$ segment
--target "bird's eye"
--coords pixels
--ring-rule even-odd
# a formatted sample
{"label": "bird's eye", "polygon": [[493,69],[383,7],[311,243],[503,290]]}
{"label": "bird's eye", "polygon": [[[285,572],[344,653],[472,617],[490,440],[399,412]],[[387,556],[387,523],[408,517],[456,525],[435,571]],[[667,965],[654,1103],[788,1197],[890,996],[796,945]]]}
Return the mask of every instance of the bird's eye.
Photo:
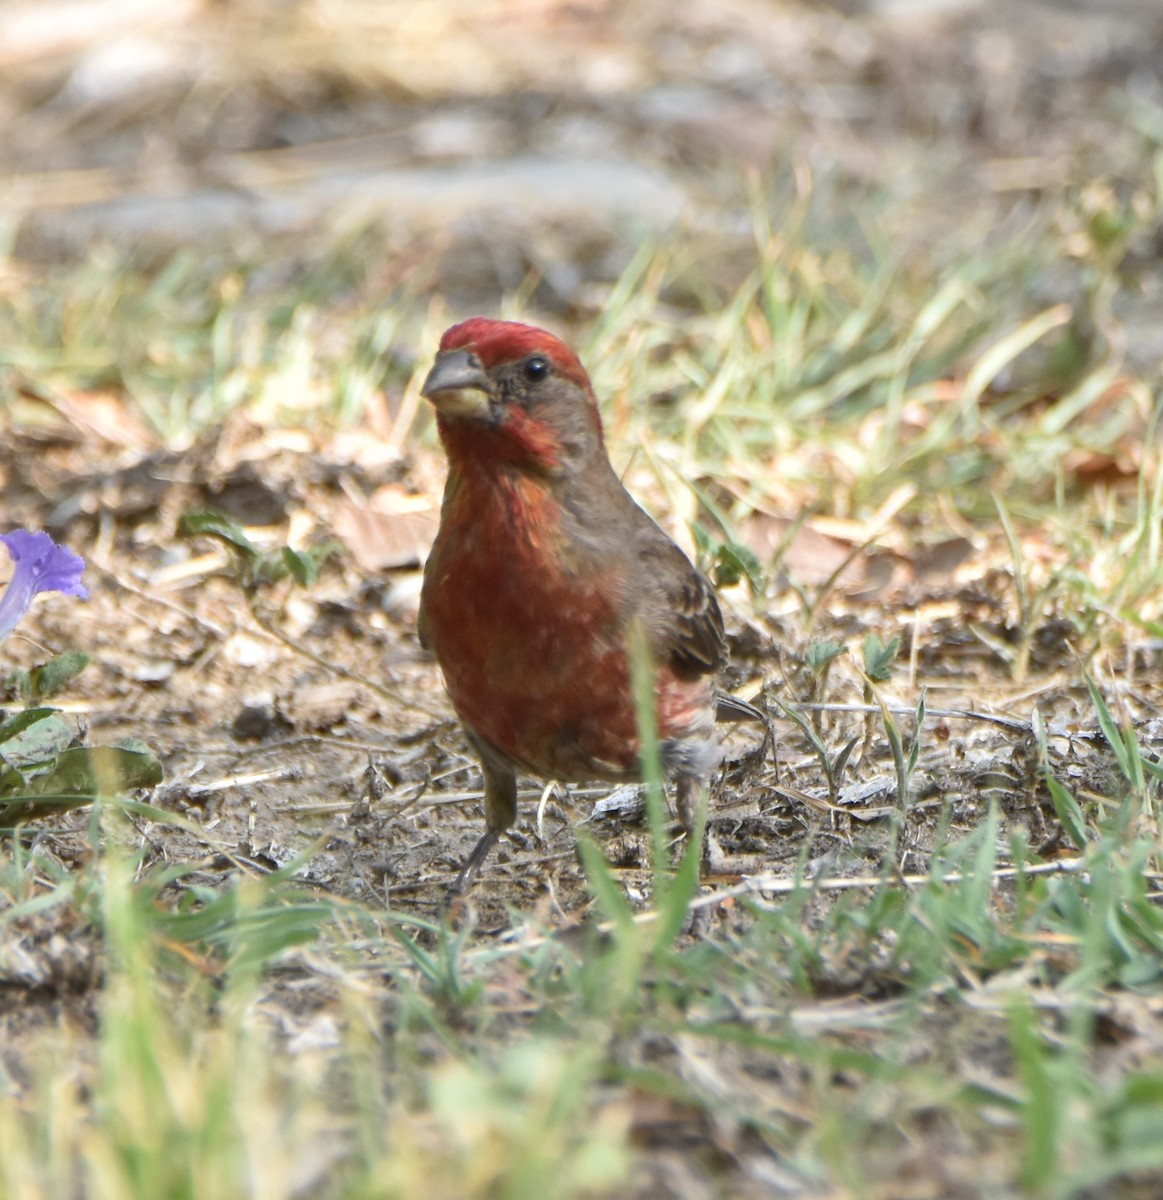
{"label": "bird's eye", "polygon": [[548,360],[539,354],[530,358],[524,365],[524,373],[527,379],[533,382],[538,382],[545,378],[550,372],[550,366]]}

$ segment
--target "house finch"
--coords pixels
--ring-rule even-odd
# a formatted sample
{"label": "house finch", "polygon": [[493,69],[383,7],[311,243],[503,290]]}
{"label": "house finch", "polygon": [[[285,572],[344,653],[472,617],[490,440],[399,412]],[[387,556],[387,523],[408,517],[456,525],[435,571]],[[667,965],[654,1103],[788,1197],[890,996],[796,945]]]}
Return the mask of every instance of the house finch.
{"label": "house finch", "polygon": [[486,830],[453,886],[453,894],[467,888],[500,835],[516,819],[516,774],[522,773],[565,781],[633,779],[640,773],[638,728],[630,683],[629,636],[637,623],[654,663],[656,717],[663,769],[675,783],[676,808],[685,828],[693,827],[697,802],[721,754],[713,721],[763,715],[749,705],[716,692],[715,677],[727,658],[722,616],[711,584],[627,493],[608,459],[591,382],[575,353],[551,333],[523,324],[474,317],[447,330],[421,393],[433,403],[449,467],[438,534],[425,566],[419,618],[420,641],[437,655],[453,705],[482,764]]}

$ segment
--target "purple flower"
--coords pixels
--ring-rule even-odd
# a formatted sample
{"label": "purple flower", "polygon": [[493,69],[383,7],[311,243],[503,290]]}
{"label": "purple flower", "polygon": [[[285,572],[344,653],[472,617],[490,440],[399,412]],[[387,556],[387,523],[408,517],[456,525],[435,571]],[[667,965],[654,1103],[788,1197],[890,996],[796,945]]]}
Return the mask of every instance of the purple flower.
{"label": "purple flower", "polygon": [[0,641],[7,637],[27,611],[36,595],[45,591],[56,591],[86,599],[89,593],[80,580],[85,565],[83,559],[57,543],[46,533],[18,529],[0,536],[16,568],[0,599]]}

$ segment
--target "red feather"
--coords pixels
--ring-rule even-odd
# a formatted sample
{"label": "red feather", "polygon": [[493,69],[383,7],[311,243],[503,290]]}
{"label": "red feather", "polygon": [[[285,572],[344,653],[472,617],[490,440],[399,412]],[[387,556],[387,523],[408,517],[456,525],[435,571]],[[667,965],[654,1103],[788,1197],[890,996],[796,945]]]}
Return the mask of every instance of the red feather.
{"label": "red feather", "polygon": [[590,391],[590,383],[587,373],[575,353],[562,341],[546,331],[526,324],[474,317],[453,326],[443,334],[439,347],[442,352],[460,349],[472,349],[487,370],[502,364],[517,361],[534,352],[539,352],[551,361],[560,373]]}

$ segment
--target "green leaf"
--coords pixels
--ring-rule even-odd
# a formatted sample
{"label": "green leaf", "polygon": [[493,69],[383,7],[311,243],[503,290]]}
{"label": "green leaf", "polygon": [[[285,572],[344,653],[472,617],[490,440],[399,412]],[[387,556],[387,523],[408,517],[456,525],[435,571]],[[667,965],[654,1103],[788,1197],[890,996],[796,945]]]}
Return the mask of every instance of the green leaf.
{"label": "green leaf", "polygon": [[1018,998],[1010,1009],[1010,1041],[1022,1085],[1022,1103],[1020,1113],[1025,1137],[1021,1177],[1023,1185],[1031,1189],[1042,1189],[1052,1178],[1059,1160],[1060,1148],[1059,1138],[1062,1098],[1055,1086],[1049,1066],[1048,1055],[1043,1045],[1035,1016],[1028,1004]]}
{"label": "green leaf", "polygon": [[828,640],[810,643],[806,653],[805,660],[810,670],[814,673],[818,673],[831,662],[844,653],[844,645]]}
{"label": "green leaf", "polygon": [[3,744],[11,738],[48,716],[56,713],[60,710],[49,707],[38,707],[25,710],[0,723],[0,755],[3,751]]}
{"label": "green leaf", "polygon": [[37,709],[30,712],[42,714],[34,720],[27,722],[15,732],[11,733],[0,742],[0,758],[23,774],[51,762],[73,742],[73,734],[66,722],[52,709]]}
{"label": "green leaf", "polygon": [[36,795],[23,791],[11,795],[0,797],[0,829],[9,830],[19,823],[57,813],[82,807],[92,803],[94,797],[90,795],[65,796],[60,794]]}
{"label": "green leaf", "polygon": [[1093,677],[1086,673],[1084,678],[1095,709],[1100,728],[1119,764],[1121,772],[1128,781],[1132,779],[1134,771],[1123,737]]}
{"label": "green leaf", "polygon": [[0,764],[0,818],[4,817],[6,801],[3,797],[17,796],[22,795],[25,790],[24,777],[17,769],[7,764]]}
{"label": "green leaf", "polygon": [[890,666],[900,647],[900,635],[894,635],[886,645],[876,633],[870,633],[865,639],[863,645],[864,669],[869,678],[875,682],[886,682],[890,677]]}
{"label": "green leaf", "polygon": [[894,759],[899,762],[903,762],[903,745],[896,719],[885,709],[882,713],[882,720]]}
{"label": "green leaf", "polygon": [[44,664],[28,672],[27,680],[28,696],[35,699],[47,698],[59,691],[82,671],[91,661],[90,656],[78,651],[69,651],[54,657]]}
{"label": "green leaf", "polygon": [[1046,781],[1055,812],[1064,829],[1076,847],[1081,850],[1087,846],[1087,839],[1084,815],[1074,796],[1052,775],[1047,772]]}
{"label": "green leaf", "polygon": [[215,510],[183,513],[178,525],[178,533],[183,536],[208,536],[225,544],[242,555],[248,561],[252,561],[259,556],[259,551],[235,521],[227,515]]}
{"label": "green leaf", "polygon": [[763,571],[758,557],[748,548],[738,543],[729,541],[718,546],[712,575],[716,586],[731,586],[745,577],[753,594],[761,594],[764,589]]}
{"label": "green leaf", "polygon": [[922,688],[915,711],[913,732],[907,760],[907,772],[911,776],[918,762],[921,739],[921,733],[926,715],[926,689]]}
{"label": "green leaf", "polygon": [[297,584],[303,587],[311,586],[319,576],[320,564],[310,554],[295,550],[289,546],[283,546],[282,551],[282,561],[288,572]]}
{"label": "green leaf", "polygon": [[163,767],[150,750],[137,739],[125,739],[113,745],[75,748],[61,753],[50,770],[28,781],[28,791],[33,795],[95,796],[117,794],[131,790],[156,786],[163,780]]}
{"label": "green leaf", "polygon": [[328,539],[304,551],[295,550],[287,546],[283,547],[281,553],[282,564],[299,586],[309,586],[315,582],[318,577],[323,565],[332,555],[345,549],[342,543],[335,539]]}
{"label": "green leaf", "polygon": [[793,707],[783,701],[777,695],[772,695],[771,700],[789,720],[791,720],[810,743],[814,752],[826,762],[828,753],[827,748],[821,738],[803,714]]}

